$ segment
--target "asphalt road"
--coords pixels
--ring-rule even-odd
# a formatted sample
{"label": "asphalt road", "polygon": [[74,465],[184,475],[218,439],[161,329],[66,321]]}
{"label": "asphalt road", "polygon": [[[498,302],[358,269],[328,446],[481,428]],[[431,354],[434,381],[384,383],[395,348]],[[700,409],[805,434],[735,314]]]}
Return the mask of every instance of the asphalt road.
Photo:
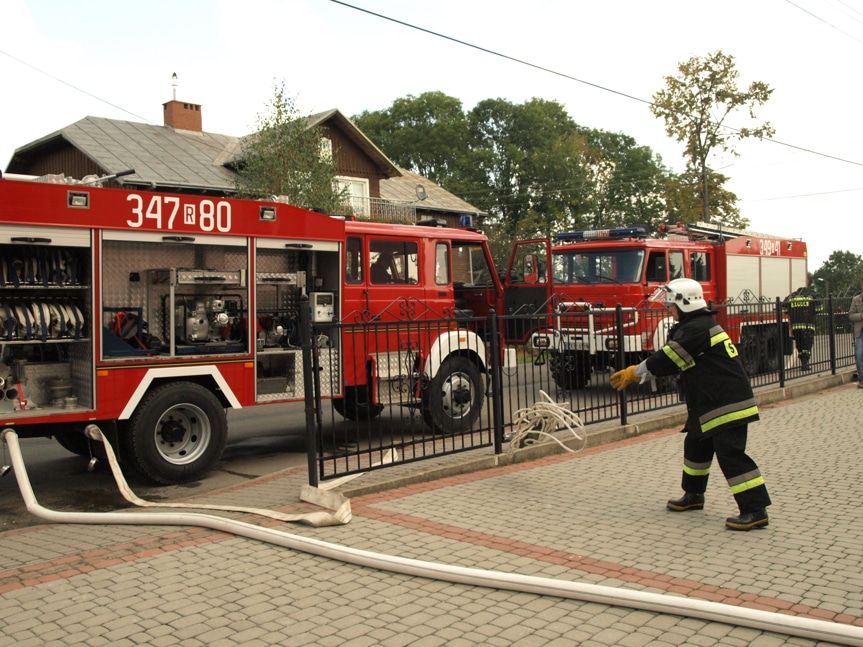
{"label": "asphalt road", "polygon": [[[307,465],[304,411],[302,405],[275,405],[239,411],[229,411],[229,441],[217,466],[205,479],[187,484],[172,486],[156,486],[129,478],[129,484],[139,497],[149,500],[174,500],[234,485],[287,468]],[[130,507],[119,493],[107,463],[98,462],[92,472],[88,470],[88,459],[73,454],[64,449],[52,438],[22,438],[19,442],[29,478],[38,501],[48,508],[67,511],[107,511]],[[0,531],[45,523],[27,512],[14,475],[10,469],[0,481]],[[10,464],[5,443],[0,443],[0,465]]]}

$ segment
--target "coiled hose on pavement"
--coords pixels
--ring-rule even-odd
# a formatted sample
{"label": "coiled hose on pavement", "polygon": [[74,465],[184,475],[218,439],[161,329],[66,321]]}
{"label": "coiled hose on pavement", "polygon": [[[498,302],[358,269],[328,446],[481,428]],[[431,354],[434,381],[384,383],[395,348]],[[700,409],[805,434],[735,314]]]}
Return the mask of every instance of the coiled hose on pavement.
{"label": "coiled hose on pavement", "polygon": [[611,587],[600,585],[470,568],[406,558],[347,547],[243,522],[200,513],[106,512],[60,512],[43,507],[37,502],[27,475],[16,433],[8,428],[2,431],[2,439],[7,443],[17,482],[28,511],[44,520],[59,523],[114,525],[169,525],[200,526],[347,563],[408,575],[456,583],[558,597],[688,617],[857,647],[863,647],[863,628],[796,616],[792,616],[701,600]]}

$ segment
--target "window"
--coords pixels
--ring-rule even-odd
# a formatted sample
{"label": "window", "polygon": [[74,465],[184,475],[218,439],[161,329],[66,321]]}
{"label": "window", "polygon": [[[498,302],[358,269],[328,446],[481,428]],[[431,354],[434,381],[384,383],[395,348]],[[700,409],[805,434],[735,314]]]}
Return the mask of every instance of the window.
{"label": "window", "polygon": [[666,256],[664,251],[652,251],[649,256],[646,277],[647,282],[654,282],[667,283],[667,271]]}
{"label": "window", "polygon": [[320,140],[320,155],[321,159],[327,162],[331,162],[333,158],[333,152],[332,141],[326,137],[322,137]]}
{"label": "window", "polygon": [[369,184],[368,179],[340,177],[334,178],[334,183],[339,191],[344,190],[347,192],[345,205],[348,206],[354,216],[369,216]]}
{"label": "window", "polygon": [[491,269],[484,253],[482,245],[470,243],[454,244],[452,262],[453,282],[465,286],[485,286],[492,278]]}
{"label": "window", "polygon": [[674,280],[680,278],[685,278],[685,270],[684,253],[681,251],[669,251],[668,256],[669,260],[670,280]]}
{"label": "window", "polygon": [[447,285],[450,283],[449,270],[450,266],[449,259],[449,244],[441,242],[436,244],[435,277],[435,283],[438,285]]}
{"label": "window", "polygon": [[363,282],[363,260],[362,239],[354,237],[348,237],[345,247],[345,277],[346,283],[355,284]]}
{"label": "window", "polygon": [[641,278],[644,258],[644,250],[606,250],[583,252],[568,252],[555,254],[552,270],[554,282],[563,284],[586,283],[633,283],[640,282]]}
{"label": "window", "polygon": [[691,278],[697,281],[706,282],[711,281],[710,254],[705,252],[694,252],[690,254],[690,260]]}
{"label": "window", "polygon": [[414,241],[382,240],[371,240],[369,244],[369,259],[370,263],[369,274],[371,284],[375,285],[386,284],[418,284],[418,244]]}

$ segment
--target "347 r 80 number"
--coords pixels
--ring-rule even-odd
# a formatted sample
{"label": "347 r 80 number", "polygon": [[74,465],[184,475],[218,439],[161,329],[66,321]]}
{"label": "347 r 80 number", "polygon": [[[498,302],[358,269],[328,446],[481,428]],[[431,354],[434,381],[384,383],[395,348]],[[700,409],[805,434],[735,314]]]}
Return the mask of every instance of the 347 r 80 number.
{"label": "347 r 80 number", "polygon": [[216,231],[226,233],[231,232],[231,206],[229,202],[204,199],[197,202],[181,202],[180,196],[168,196],[154,195],[145,197],[139,194],[130,194],[126,200],[132,203],[131,210],[133,218],[126,219],[128,226],[135,228],[151,226],[161,230],[173,230],[178,216],[182,212],[182,224],[186,227],[197,228],[204,232]]}

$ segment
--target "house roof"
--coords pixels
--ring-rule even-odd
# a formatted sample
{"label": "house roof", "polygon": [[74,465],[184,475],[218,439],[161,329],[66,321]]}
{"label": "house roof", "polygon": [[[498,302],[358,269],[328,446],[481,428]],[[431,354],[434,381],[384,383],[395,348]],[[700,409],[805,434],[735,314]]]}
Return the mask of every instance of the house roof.
{"label": "house roof", "polygon": [[[417,209],[462,213],[478,213],[477,209],[473,206],[420,175],[407,170],[400,168],[402,176],[380,181],[380,188],[381,198],[395,202],[414,202]],[[418,201],[417,188],[421,184],[426,194],[426,199]]]}
{"label": "house roof", "polygon": [[234,191],[236,174],[223,165],[236,157],[240,139],[234,137],[210,133],[178,130],[165,126],[159,126],[89,116],[16,150],[7,170],[11,173],[26,172],[29,161],[43,150],[66,141],[109,174],[135,168],[135,174],[122,178],[122,184],[144,184],[156,189],[165,187],[208,190]]}
{"label": "house roof", "polygon": [[[89,116],[17,149],[7,168],[7,173],[28,173],[34,159],[63,144],[71,145],[108,174],[134,169],[136,173],[117,179],[121,185],[144,186],[156,190],[187,190],[231,192],[235,190],[236,173],[230,168],[240,159],[243,138],[206,132],[182,130],[169,127]],[[422,176],[398,167],[346,117],[336,109],[308,116],[309,128],[333,123],[375,163],[384,177],[380,181],[381,198],[397,202],[413,202],[423,210],[453,212],[477,212],[475,208]],[[428,195],[424,201],[418,203],[416,188],[421,183]]]}

